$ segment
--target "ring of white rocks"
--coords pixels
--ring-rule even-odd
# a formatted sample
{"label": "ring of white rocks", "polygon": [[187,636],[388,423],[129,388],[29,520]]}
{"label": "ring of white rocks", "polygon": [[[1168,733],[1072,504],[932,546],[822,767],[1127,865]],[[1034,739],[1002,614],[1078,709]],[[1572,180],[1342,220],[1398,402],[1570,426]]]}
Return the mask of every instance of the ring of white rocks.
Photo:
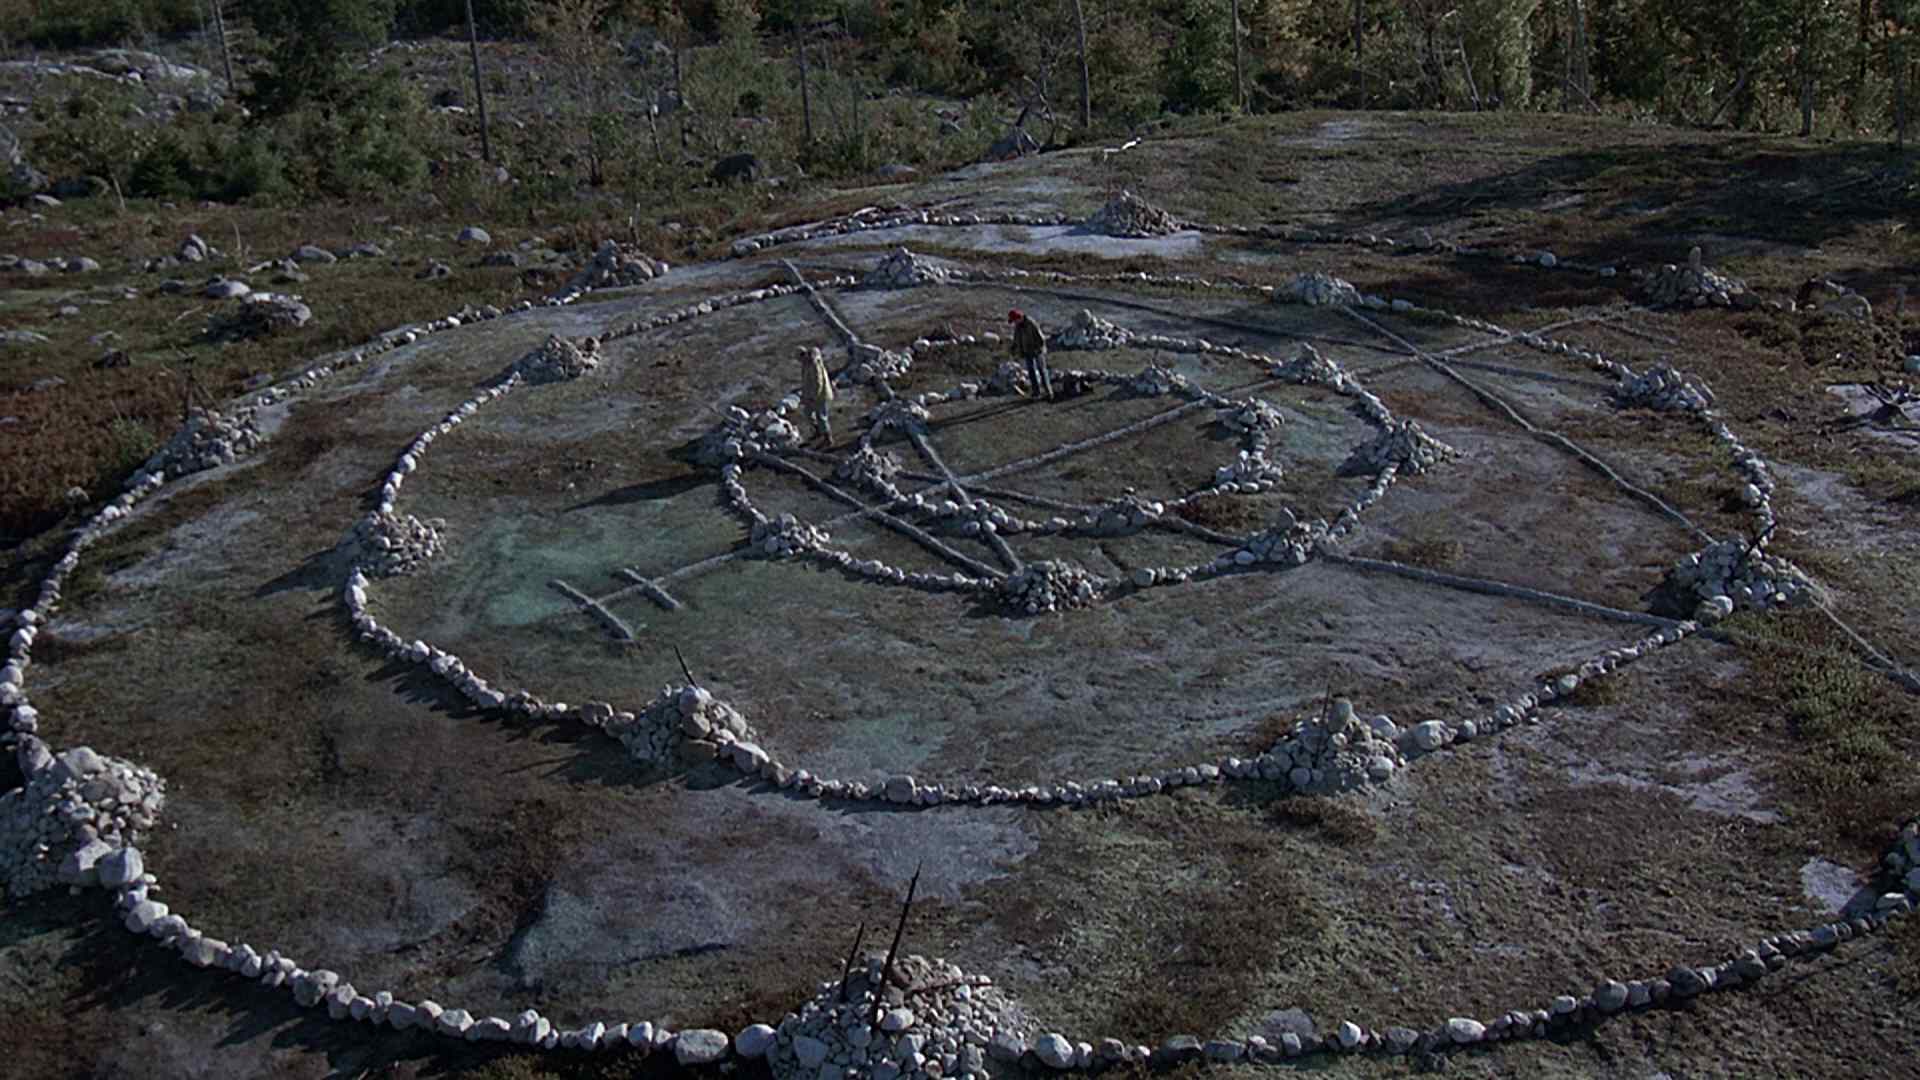
{"label": "ring of white rocks", "polygon": [[[1623,982],[1603,978],[1592,988],[1554,997],[1544,1008],[1515,1009],[1484,1020],[1457,1015],[1430,1029],[1341,1021],[1329,1036],[1233,1039],[1175,1035],[1155,1049],[1111,1038],[1075,1043],[1054,1032],[1032,1037],[1005,1029],[964,1048],[957,1061],[984,1075],[984,1058],[1060,1070],[1097,1069],[1118,1062],[1169,1064],[1192,1060],[1271,1063],[1320,1052],[1401,1055],[1547,1035],[1604,1017],[1750,984],[1795,961],[1817,957],[1911,912],[1920,894],[1920,818],[1907,822],[1881,864],[1886,889],[1871,913],[1768,936],[1726,960],[1704,966],[1678,964],[1663,975]],[[67,878],[76,886],[103,884],[112,890],[116,909],[129,931],[158,939],[195,967],[220,969],[271,986],[287,986],[302,1007],[325,1007],[331,1019],[425,1030],[452,1038],[582,1050],[628,1048],[643,1054],[669,1049],[683,1066],[711,1064],[732,1053],[751,1059],[795,1044],[793,1014],[779,1025],[753,1023],[733,1037],[706,1028],[673,1033],[650,1022],[593,1023],[563,1032],[532,1009],[510,1019],[478,1016],[429,1001],[403,1002],[384,991],[365,996],[330,970],[306,968],[290,957],[212,938],[153,898],[160,887],[129,840],[125,845],[72,868]],[[0,704],[9,710],[8,732],[31,779],[56,765],[38,736],[40,718],[23,689],[38,628],[58,605],[62,584],[105,530],[176,476],[149,469],[134,475],[123,492],[78,528],[44,580],[35,605],[18,613],[0,678]],[[1436,749],[1536,719],[1537,707],[1701,629],[1701,623],[1619,613],[1666,625],[1630,647],[1603,651],[1571,674],[1535,688],[1485,716],[1453,724],[1431,720],[1406,734],[1417,750]],[[934,789],[939,797],[888,801],[1068,804],[1147,794],[1173,787],[1265,777],[1260,764],[1230,758],[1128,783],[983,791],[976,797]],[[586,712],[559,704],[529,708],[530,696],[506,700],[448,655],[420,642],[404,643],[365,612],[365,577],[356,565],[342,591],[358,631],[384,651],[428,665],[482,705],[555,720]],[[280,401],[343,370],[429,334],[503,314],[489,307],[388,334],[330,364],[317,365],[259,396],[260,405]],[[519,384],[510,374],[424,432],[383,484],[380,512],[389,513],[402,481],[432,441]],[[1750,500],[1760,521],[1771,525],[1771,481],[1763,461],[1740,443],[1710,408],[1689,409],[1728,449],[1761,498]],[[802,289],[772,287],[700,303],[636,323],[610,336],[622,336]],[[1559,354],[1576,356],[1625,381],[1632,373],[1594,352],[1536,335],[1514,335],[1487,323],[1430,311],[1439,317]],[[750,774],[778,780],[781,768],[756,749],[715,741],[714,753]],[[821,797],[850,797],[858,787],[817,781]],[[1367,299],[1367,306],[1417,312],[1415,304]],[[1238,235],[1271,233],[1233,225],[1208,229]],[[584,294],[577,288],[546,302],[563,305]],[[1343,239],[1287,230],[1288,238]],[[1105,280],[1160,280],[1143,275],[1113,275]],[[1210,285],[1176,277],[1171,283]],[[1022,224],[1058,223],[1024,218]]]}

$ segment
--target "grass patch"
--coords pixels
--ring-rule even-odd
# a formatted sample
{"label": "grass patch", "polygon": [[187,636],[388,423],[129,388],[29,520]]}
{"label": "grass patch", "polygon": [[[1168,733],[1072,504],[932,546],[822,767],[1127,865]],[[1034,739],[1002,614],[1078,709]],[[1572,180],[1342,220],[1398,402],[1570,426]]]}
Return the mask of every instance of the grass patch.
{"label": "grass patch", "polygon": [[1382,548],[1382,557],[1393,561],[1426,568],[1441,569],[1457,564],[1464,554],[1464,546],[1460,541],[1436,531],[1424,530],[1386,542]]}
{"label": "grass patch", "polygon": [[1862,666],[1841,634],[1815,611],[1772,616],[1742,615],[1722,625],[1733,634],[1747,660],[1743,682],[1749,689],[1747,724],[1773,728],[1785,736],[1793,750],[1777,777],[1811,819],[1864,856],[1876,857],[1895,823],[1903,819],[1920,798],[1920,780],[1912,775],[1912,734],[1920,720],[1920,706],[1886,679]]}
{"label": "grass patch", "polygon": [[1267,805],[1266,818],[1277,825],[1305,830],[1331,845],[1344,850],[1353,850],[1369,846],[1378,838],[1378,827],[1372,815],[1350,801],[1333,797],[1292,796],[1277,798]]}
{"label": "grass patch", "polygon": [[1217,496],[1191,500],[1175,507],[1175,515],[1194,524],[1225,533],[1236,534],[1253,530],[1261,525],[1264,519],[1259,509],[1248,500]]}

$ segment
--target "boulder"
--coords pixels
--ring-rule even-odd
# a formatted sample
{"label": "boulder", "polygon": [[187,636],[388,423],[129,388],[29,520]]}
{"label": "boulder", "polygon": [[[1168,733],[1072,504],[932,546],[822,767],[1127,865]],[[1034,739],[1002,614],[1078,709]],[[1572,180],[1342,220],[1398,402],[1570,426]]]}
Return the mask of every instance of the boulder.
{"label": "boulder", "polygon": [[724,184],[741,181],[751,182],[759,179],[763,171],[761,161],[753,153],[739,153],[723,158],[716,162],[709,172],[710,180],[718,184]]}

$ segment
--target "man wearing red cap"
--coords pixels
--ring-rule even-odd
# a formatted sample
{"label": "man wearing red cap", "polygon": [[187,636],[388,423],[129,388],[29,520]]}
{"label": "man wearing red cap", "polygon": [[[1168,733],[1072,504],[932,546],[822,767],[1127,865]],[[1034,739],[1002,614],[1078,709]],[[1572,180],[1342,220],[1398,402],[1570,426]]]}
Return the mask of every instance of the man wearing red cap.
{"label": "man wearing red cap", "polygon": [[1015,308],[1009,312],[1008,321],[1013,327],[1012,351],[1015,357],[1025,361],[1032,394],[1050,401],[1055,397],[1046,355],[1047,349],[1044,334],[1035,322]]}

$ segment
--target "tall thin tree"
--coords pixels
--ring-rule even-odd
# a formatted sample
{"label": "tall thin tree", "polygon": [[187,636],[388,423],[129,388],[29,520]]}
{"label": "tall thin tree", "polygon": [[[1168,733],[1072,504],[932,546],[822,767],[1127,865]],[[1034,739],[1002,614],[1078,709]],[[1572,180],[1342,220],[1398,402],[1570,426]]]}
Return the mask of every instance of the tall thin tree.
{"label": "tall thin tree", "polygon": [[475,90],[475,96],[479,118],[483,161],[491,165],[493,159],[491,154],[488,117],[485,98],[485,90],[477,44],[477,33],[472,0],[466,0],[465,10]]}
{"label": "tall thin tree", "polygon": [[1247,113],[1247,99],[1244,75],[1240,7],[1240,0],[1232,0],[1230,14],[1232,35],[1236,104],[1242,114]]}
{"label": "tall thin tree", "polygon": [[1352,17],[1352,34],[1353,64],[1356,81],[1356,93],[1355,108],[1365,108],[1366,100],[1366,81],[1363,50],[1364,18],[1364,0],[1353,0]]}
{"label": "tall thin tree", "polygon": [[225,80],[229,97],[235,93],[235,86],[228,41],[223,19],[221,0],[211,0],[215,26],[222,58]]}
{"label": "tall thin tree", "polygon": [[1074,10],[1076,21],[1078,41],[1078,56],[1080,71],[1080,125],[1083,130],[1090,128],[1091,124],[1090,99],[1090,72],[1087,36],[1083,0],[1074,0]]}

